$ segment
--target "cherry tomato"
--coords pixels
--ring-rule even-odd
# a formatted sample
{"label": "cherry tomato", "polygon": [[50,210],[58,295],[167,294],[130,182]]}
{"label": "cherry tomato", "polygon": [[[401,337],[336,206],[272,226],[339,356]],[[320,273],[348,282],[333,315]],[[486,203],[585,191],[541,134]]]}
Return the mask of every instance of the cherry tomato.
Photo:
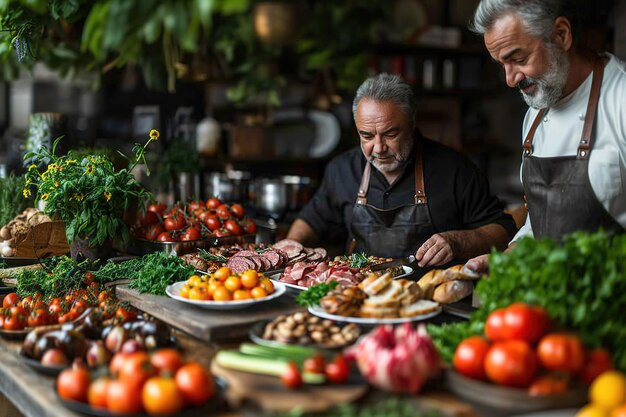
{"label": "cherry tomato", "polygon": [[281,381],[284,386],[290,389],[295,389],[299,388],[302,384],[302,377],[295,362],[289,362],[288,366],[285,372],[281,376]]}
{"label": "cherry tomato", "polygon": [[183,229],[186,223],[186,222],[183,216],[179,215],[174,215],[174,216],[166,218],[164,222],[164,226],[166,231],[170,231],[179,230]]}
{"label": "cherry tomato", "polygon": [[41,309],[34,309],[29,315],[27,320],[27,324],[29,327],[33,327],[47,325],[50,321],[50,315],[47,309],[39,308]]}
{"label": "cherry tomato", "polygon": [[241,219],[244,217],[245,213],[243,206],[240,204],[235,204],[231,205],[230,210],[233,216],[239,219]]}
{"label": "cherry tomato", "polygon": [[528,393],[532,396],[541,396],[548,395],[561,394],[566,392],[568,387],[567,381],[564,379],[549,375],[535,379],[530,385],[528,389]]}
{"label": "cherry tomato", "polygon": [[146,227],[155,224],[159,223],[160,219],[156,212],[147,210],[145,213],[140,214],[137,220],[137,223],[142,227]]}
{"label": "cherry tomato", "polygon": [[204,405],[209,399],[213,397],[215,391],[213,379],[209,373],[198,362],[191,362],[180,367],[176,373],[175,378],[176,385],[187,403],[196,406]]}
{"label": "cherry tomato", "polygon": [[206,203],[206,207],[209,209],[215,209],[222,204],[221,200],[215,197],[211,197],[213,198],[209,198]]}
{"label": "cherry tomato", "polygon": [[150,204],[147,209],[149,211],[161,215],[164,213],[167,208],[166,204],[162,203],[153,203],[155,204]]}
{"label": "cherry tomato", "polygon": [[196,227],[189,227],[184,231],[180,237],[181,242],[182,241],[192,241],[200,239],[202,236],[200,229]]}
{"label": "cherry tomato", "polygon": [[485,358],[490,347],[489,343],[482,336],[475,336],[463,340],[457,347],[454,354],[453,363],[456,370],[460,373],[468,377],[476,379],[486,379],[487,376],[485,372]]}
{"label": "cherry tomato", "polygon": [[88,286],[92,283],[93,283],[95,278],[92,272],[86,272],[84,275],[83,279],[83,283]]}
{"label": "cherry tomato", "polygon": [[131,307],[127,307],[123,306],[120,305],[116,310],[115,315],[115,317],[119,318],[122,322],[126,322],[136,320],[137,318],[137,312],[133,309]]}
{"label": "cherry tomato", "polygon": [[319,374],[325,374],[325,361],[322,355],[318,352],[311,357],[306,359],[303,364],[303,369],[305,372]]}
{"label": "cherry tomato", "polygon": [[157,238],[157,241],[162,242],[174,242],[178,240],[172,236],[171,232],[169,232],[165,231],[165,232],[160,233]]}
{"label": "cherry tomato", "polygon": [[202,210],[197,213],[196,214],[197,219],[202,223],[205,224],[208,217],[212,215],[212,214],[210,211],[206,210]]}
{"label": "cherry tomato", "polygon": [[542,338],[537,348],[538,357],[541,364],[545,369],[573,373],[577,373],[583,368],[585,358],[583,345],[580,339],[575,335],[564,333],[551,333]]}
{"label": "cherry tomato", "polygon": [[25,309],[28,312],[32,310],[33,308],[33,297],[31,296],[26,296],[18,302],[18,305]]}
{"label": "cherry tomato", "polygon": [[485,360],[485,369],[487,376],[491,381],[504,385],[518,387],[526,387],[534,377],[537,366],[537,360],[535,352],[527,342],[520,340],[506,340],[494,343],[487,353]]}
{"label": "cherry tomato", "polygon": [[141,396],[144,409],[151,415],[166,415],[175,414],[181,410],[184,405],[183,397],[177,388],[174,380],[170,378],[166,378],[157,376],[149,379],[143,386]]}
{"label": "cherry tomato", "polygon": [[257,231],[257,227],[255,223],[252,219],[248,218],[246,218],[241,221],[241,225],[245,234],[255,234]]}
{"label": "cherry tomato", "polygon": [[232,215],[231,214],[229,207],[227,204],[221,204],[221,205],[217,207],[216,212],[219,218],[224,219],[228,218]]}
{"label": "cherry tomato", "polygon": [[21,314],[15,314],[9,313],[9,315],[5,316],[3,327],[6,330],[14,331],[19,330],[23,330],[27,324],[27,320],[25,316]]}
{"label": "cherry tomato", "polygon": [[328,380],[333,383],[342,383],[347,381],[349,376],[350,371],[350,367],[348,362],[346,358],[341,354],[337,354],[332,362],[326,364],[325,369],[325,373]]}
{"label": "cherry tomato", "polygon": [[145,230],[145,234],[144,235],[145,239],[155,241],[153,240],[157,240],[158,236],[165,231],[163,224],[160,223],[148,226]]}
{"label": "cherry tomato", "polygon": [[599,348],[591,351],[587,355],[585,364],[582,370],[581,375],[582,380],[587,384],[591,384],[595,378],[604,372],[613,368],[612,358],[609,352],[604,349]]}
{"label": "cherry tomato", "polygon": [[17,305],[19,303],[20,299],[20,298],[17,293],[13,292],[12,292],[4,296],[2,303],[2,307],[5,308],[10,308]]}
{"label": "cherry tomato", "polygon": [[222,227],[222,224],[218,217],[214,214],[209,214],[211,215],[208,215],[205,221],[205,223],[206,227],[212,231],[214,231]]}
{"label": "cherry tomato", "polygon": [[206,207],[205,206],[204,202],[194,201],[190,201],[186,206],[188,212],[194,212],[202,207]]}
{"label": "cherry tomato", "polygon": [[88,371],[84,368],[70,368],[62,371],[59,375],[56,382],[57,391],[60,397],[64,399],[82,402],[87,402],[87,396],[90,383],[90,376]]}
{"label": "cherry tomato", "polygon": [[237,221],[233,219],[228,219],[224,224],[224,228],[230,231],[232,235],[236,236],[241,234],[242,232],[241,226],[237,223]]}
{"label": "cherry tomato", "polygon": [[224,228],[221,228],[214,231],[214,236],[217,237],[227,237],[232,235],[230,231]]}
{"label": "cherry tomato", "polygon": [[174,375],[178,369],[182,366],[183,362],[181,355],[176,349],[166,348],[168,349],[160,349],[153,353],[150,357],[150,361],[153,366],[159,374],[168,373],[171,375]]}

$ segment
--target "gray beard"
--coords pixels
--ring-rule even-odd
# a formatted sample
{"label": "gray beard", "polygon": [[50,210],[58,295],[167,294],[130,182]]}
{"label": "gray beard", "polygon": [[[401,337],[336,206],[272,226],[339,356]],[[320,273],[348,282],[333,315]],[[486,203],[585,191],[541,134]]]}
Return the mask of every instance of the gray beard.
{"label": "gray beard", "polygon": [[371,157],[371,162],[375,168],[381,172],[386,173],[392,173],[400,169],[406,160],[407,160],[412,148],[413,143],[412,139],[404,143],[397,154],[393,155],[394,161],[381,164],[376,159],[381,156],[385,157],[389,154],[382,155],[372,154]]}
{"label": "gray beard", "polygon": [[[567,80],[569,69],[569,62],[566,52],[549,45],[548,50],[550,63],[547,71],[539,78],[527,77],[517,85],[523,98],[527,105],[535,109],[542,109],[550,107],[554,105],[561,99]],[[533,84],[537,85],[536,91],[532,94],[525,94],[522,89]]]}

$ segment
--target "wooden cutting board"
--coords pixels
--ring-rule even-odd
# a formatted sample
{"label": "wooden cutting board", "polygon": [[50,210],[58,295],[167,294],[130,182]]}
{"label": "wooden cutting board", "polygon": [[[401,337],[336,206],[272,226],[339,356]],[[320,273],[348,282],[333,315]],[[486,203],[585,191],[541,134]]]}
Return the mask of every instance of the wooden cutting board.
{"label": "wooden cutting board", "polygon": [[141,294],[125,285],[116,286],[117,296],[122,300],[127,301],[137,308],[198,339],[208,342],[213,342],[221,340],[238,339],[245,337],[252,326],[259,321],[272,319],[282,314],[287,314],[304,309],[295,303],[295,294],[288,291],[279,298],[245,308],[234,310],[208,310],[189,305],[165,296],[159,296],[148,294]]}
{"label": "wooden cutting board", "polygon": [[246,401],[252,402],[264,410],[274,412],[287,412],[297,407],[306,412],[323,412],[339,404],[352,402],[362,397],[368,390],[368,385],[360,379],[356,379],[345,384],[333,384],[315,385],[305,384],[297,390],[290,390],[284,387],[278,377],[260,375],[222,368],[214,360],[210,368],[214,375],[223,379],[226,383],[225,394],[230,404],[235,407]]}

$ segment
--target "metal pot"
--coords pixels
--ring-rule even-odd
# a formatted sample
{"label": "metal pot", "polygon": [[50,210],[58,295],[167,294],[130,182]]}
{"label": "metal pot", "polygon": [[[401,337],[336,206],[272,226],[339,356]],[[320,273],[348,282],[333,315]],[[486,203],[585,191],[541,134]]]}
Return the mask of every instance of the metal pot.
{"label": "metal pot", "polygon": [[282,176],[282,181],[285,186],[287,205],[287,209],[295,211],[299,210],[307,203],[311,196],[311,179],[312,178],[292,175]]}
{"label": "metal pot", "polygon": [[228,173],[219,173],[217,172],[205,173],[204,178],[204,188],[206,192],[205,198],[213,197],[217,197],[227,203],[236,202],[242,203],[247,201],[248,197],[250,178],[250,173],[242,171],[231,171]]}
{"label": "metal pot", "polygon": [[281,178],[259,178],[255,180],[254,188],[255,190],[254,197],[255,208],[262,213],[277,216],[282,216],[287,208],[287,196],[286,187]]}

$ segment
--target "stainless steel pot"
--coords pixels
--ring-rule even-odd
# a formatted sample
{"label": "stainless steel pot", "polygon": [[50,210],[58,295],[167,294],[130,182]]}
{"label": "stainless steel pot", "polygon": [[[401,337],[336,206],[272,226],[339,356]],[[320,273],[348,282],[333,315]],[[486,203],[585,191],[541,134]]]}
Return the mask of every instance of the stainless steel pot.
{"label": "stainless steel pot", "polygon": [[291,210],[295,211],[299,210],[307,203],[311,196],[311,178],[306,177],[291,175],[281,177],[285,187],[287,203],[287,210]]}
{"label": "stainless steel pot", "polygon": [[286,188],[281,178],[256,178],[254,185],[254,198],[255,208],[261,213],[267,214],[279,217],[283,215],[287,208],[287,197]]}
{"label": "stainless steel pot", "polygon": [[219,197],[222,201],[230,203],[233,202],[245,203],[248,199],[250,180],[250,173],[242,171],[232,171],[228,173],[211,172],[204,174],[204,182],[205,198],[214,197]]}

